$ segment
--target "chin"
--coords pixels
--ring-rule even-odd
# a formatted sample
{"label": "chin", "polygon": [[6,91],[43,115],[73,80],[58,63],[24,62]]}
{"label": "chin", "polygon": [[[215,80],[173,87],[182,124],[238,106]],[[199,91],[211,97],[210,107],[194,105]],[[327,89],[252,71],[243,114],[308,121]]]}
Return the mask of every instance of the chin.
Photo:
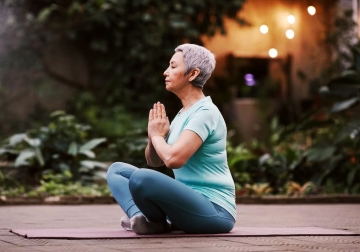
{"label": "chin", "polygon": [[166,84],[165,87],[167,91],[171,91],[171,86],[168,84]]}

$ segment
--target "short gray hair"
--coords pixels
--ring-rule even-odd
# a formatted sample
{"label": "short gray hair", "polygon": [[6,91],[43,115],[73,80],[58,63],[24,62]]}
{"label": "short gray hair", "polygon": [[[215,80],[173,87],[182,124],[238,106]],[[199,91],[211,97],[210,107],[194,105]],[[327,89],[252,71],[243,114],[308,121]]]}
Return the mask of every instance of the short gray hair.
{"label": "short gray hair", "polygon": [[191,82],[194,86],[203,88],[206,82],[210,77],[212,73],[215,68],[216,62],[214,54],[204,47],[198,45],[192,44],[183,44],[175,48],[175,52],[181,51],[183,54],[184,61],[186,68],[185,75],[189,73],[192,69],[198,68],[200,70],[200,74]]}

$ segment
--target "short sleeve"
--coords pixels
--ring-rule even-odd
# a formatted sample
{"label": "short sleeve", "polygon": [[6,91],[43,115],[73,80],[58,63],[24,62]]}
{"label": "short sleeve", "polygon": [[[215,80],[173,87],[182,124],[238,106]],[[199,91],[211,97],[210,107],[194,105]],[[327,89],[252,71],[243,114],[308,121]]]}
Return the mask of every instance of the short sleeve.
{"label": "short sleeve", "polygon": [[214,111],[210,109],[205,107],[202,107],[197,110],[190,116],[186,126],[185,126],[184,130],[190,130],[194,132],[199,135],[203,142],[214,132],[217,126],[219,114]]}

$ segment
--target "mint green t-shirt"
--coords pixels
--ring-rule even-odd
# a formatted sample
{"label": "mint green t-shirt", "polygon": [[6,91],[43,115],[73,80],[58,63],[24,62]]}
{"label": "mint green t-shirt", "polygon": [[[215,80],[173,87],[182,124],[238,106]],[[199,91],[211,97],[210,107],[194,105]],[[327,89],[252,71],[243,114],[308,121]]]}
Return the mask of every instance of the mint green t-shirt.
{"label": "mint green t-shirt", "polygon": [[224,208],[236,219],[235,189],[234,182],[227,163],[226,142],[227,134],[227,130],[225,122],[220,112],[209,96],[198,101],[187,110],[178,114],[171,123],[169,133],[166,140],[168,144],[172,145],[176,142],[180,135],[185,130],[190,130],[199,135],[203,142],[199,149],[196,151],[184,166],[178,169],[173,169],[176,180],[180,181],[206,197],[212,202]]}

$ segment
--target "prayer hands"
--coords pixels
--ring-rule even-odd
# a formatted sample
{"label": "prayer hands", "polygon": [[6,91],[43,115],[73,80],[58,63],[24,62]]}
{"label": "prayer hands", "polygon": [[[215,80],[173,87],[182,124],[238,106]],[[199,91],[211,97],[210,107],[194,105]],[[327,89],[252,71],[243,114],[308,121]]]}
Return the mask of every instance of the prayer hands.
{"label": "prayer hands", "polygon": [[153,109],[151,109],[149,113],[148,130],[148,134],[149,138],[156,136],[166,137],[170,129],[170,125],[169,120],[166,114],[165,107],[164,105],[159,102],[158,102],[154,104]]}

